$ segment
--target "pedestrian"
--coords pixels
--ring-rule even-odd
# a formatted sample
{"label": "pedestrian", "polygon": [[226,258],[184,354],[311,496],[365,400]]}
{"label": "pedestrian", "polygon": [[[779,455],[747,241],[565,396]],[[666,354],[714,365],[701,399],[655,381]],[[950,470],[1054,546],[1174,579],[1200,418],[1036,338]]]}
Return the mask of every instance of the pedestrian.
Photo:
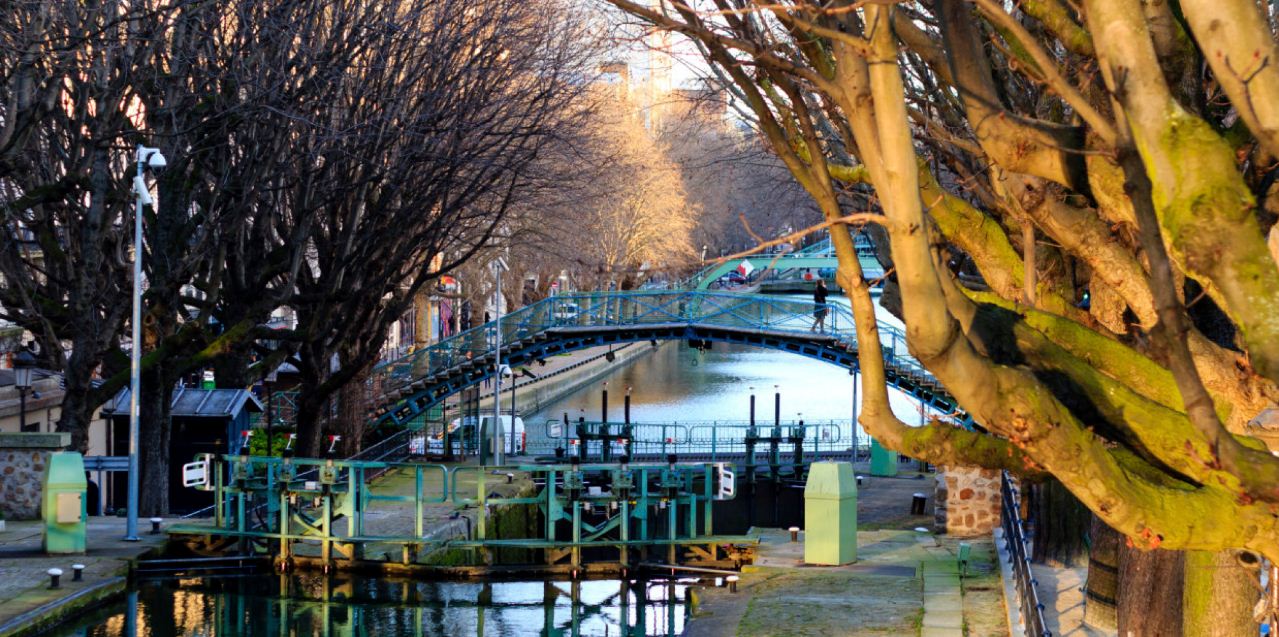
{"label": "pedestrian", "polygon": [[823,279],[819,279],[816,284],[814,295],[814,304],[815,302],[814,317],[815,321],[809,331],[818,331],[824,333],[824,322],[829,310],[826,304],[828,292]]}

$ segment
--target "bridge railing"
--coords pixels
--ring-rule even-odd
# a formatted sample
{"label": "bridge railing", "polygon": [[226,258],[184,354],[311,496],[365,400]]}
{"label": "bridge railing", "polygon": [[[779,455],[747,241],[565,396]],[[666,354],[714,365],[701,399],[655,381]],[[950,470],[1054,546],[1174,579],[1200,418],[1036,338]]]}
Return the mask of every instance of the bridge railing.
{"label": "bridge railing", "polygon": [[[738,457],[748,451],[747,436],[751,425],[744,421],[702,421],[682,423],[632,423],[626,431],[624,423],[609,423],[610,431],[615,437],[628,430],[631,453],[638,457],[664,456],[668,454],[707,456],[713,461],[726,457]],[[793,454],[797,439],[804,454],[855,453],[869,452],[869,438],[859,434],[851,419],[802,422],[790,421],[780,425],[779,453]],[[588,457],[600,457],[604,443],[598,440],[581,441],[577,437],[577,422],[565,428],[561,420],[552,420],[532,429],[526,447],[527,454],[548,456],[562,448],[567,455],[575,455],[584,443]],[[770,442],[760,439],[772,436],[774,427],[771,422],[756,424],[754,449],[757,456],[764,456],[769,452]],[[626,453],[624,444],[614,441],[609,443],[612,457],[619,457]],[[599,432],[599,423],[592,422],[585,425],[593,432]]]}
{"label": "bridge railing", "polygon": [[[812,327],[815,305],[809,301],[723,292],[665,291],[616,291],[565,294],[547,298],[511,313],[502,318],[468,330],[440,342],[379,366],[374,371],[374,385],[388,386],[397,380],[423,376],[491,354],[499,328],[505,345],[554,328],[593,327],[671,323],[689,323],[734,327],[802,332]],[[826,328],[851,339],[853,325],[850,311],[838,305],[829,305]]]}
{"label": "bridge railing", "polygon": [[[376,396],[447,369],[469,365],[477,367],[481,378],[492,374],[492,353],[499,329],[504,347],[553,330],[569,332],[575,329],[640,327],[665,324],[754,330],[772,333],[806,334],[813,329],[817,312],[825,312],[824,333],[853,348],[856,343],[855,325],[850,309],[839,304],[818,305],[806,299],[706,291],[658,291],[585,292],[559,295],[529,305],[502,318],[468,330],[413,353],[376,367],[371,377],[371,394]],[[933,384],[932,376],[907,353],[905,334],[898,328],[881,320],[879,330],[885,360],[893,372]]]}

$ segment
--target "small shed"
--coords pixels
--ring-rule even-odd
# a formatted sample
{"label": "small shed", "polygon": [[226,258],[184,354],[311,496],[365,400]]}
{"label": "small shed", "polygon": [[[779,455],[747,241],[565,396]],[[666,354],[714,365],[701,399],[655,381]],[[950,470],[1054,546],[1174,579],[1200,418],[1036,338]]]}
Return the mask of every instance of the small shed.
{"label": "small shed", "polygon": [[[183,463],[191,462],[195,455],[201,453],[225,454],[238,452],[242,433],[250,428],[250,414],[263,411],[263,406],[250,391],[243,389],[214,389],[180,388],[174,391],[171,404],[170,459],[169,477],[170,513],[186,513],[212,504],[212,494],[182,487],[181,468]],[[101,412],[112,424],[112,455],[123,456],[128,455],[128,427],[130,392],[125,388],[103,407]],[[112,486],[113,490],[118,490],[125,485],[122,474]],[[126,496],[121,492],[115,502],[123,502]]]}

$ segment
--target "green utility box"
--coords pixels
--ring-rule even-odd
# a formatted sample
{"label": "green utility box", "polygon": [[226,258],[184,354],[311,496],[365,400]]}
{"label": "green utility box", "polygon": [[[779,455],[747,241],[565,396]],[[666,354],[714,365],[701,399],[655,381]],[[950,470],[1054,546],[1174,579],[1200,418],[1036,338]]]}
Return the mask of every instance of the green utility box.
{"label": "green utility box", "polygon": [[87,486],[83,458],[79,452],[57,452],[50,455],[43,483],[42,516],[44,522],[43,545],[47,554],[63,554],[84,553],[86,549],[87,521],[86,498]]}
{"label": "green utility box", "polygon": [[891,451],[885,448],[876,440],[872,439],[871,447],[870,472],[872,476],[883,477],[897,476],[899,459],[897,451]]}
{"label": "green utility box", "polygon": [[804,563],[820,565],[841,565],[856,561],[857,523],[857,487],[852,465],[846,462],[817,462],[811,464],[804,493],[805,513]]}

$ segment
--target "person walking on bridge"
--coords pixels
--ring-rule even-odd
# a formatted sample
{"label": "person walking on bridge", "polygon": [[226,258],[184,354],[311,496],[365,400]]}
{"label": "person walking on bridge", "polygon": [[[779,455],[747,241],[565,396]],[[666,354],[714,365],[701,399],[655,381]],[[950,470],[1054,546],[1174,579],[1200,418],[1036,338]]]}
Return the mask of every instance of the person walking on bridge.
{"label": "person walking on bridge", "polygon": [[828,292],[823,279],[818,279],[814,292],[814,302],[816,305],[814,312],[814,324],[809,331],[818,331],[824,333],[824,323],[829,310],[826,304]]}

